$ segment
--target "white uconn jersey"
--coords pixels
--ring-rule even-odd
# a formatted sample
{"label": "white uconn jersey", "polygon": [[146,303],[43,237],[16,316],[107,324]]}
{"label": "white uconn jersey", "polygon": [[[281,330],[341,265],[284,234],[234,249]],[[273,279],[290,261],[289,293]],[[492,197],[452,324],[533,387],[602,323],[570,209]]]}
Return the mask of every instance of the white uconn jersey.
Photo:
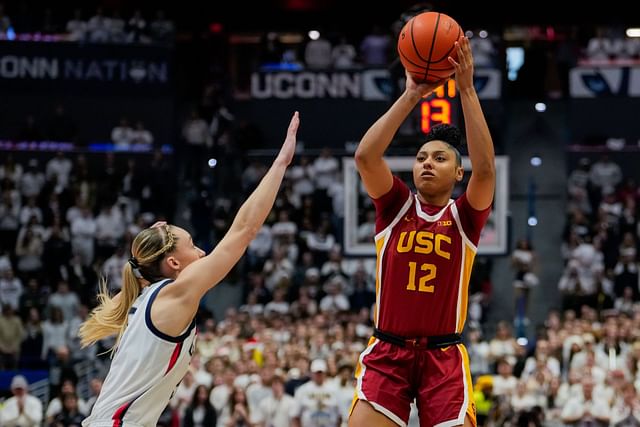
{"label": "white uconn jersey", "polygon": [[89,417],[82,422],[83,427],[143,427],[156,426],[157,421],[168,403],[173,393],[188,369],[196,338],[195,321],[178,337],[171,337],[157,330],[151,320],[151,306],[160,290],[172,280],[163,280],[146,287],[133,304],[128,316],[128,325],[123,335],[100,393]]}

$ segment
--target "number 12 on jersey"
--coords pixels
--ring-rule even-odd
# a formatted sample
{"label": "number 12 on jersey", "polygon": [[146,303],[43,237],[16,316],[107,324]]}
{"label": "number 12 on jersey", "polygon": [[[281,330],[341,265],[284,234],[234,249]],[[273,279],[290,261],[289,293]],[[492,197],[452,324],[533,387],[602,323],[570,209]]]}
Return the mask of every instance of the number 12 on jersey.
{"label": "number 12 on jersey", "polygon": [[[418,279],[418,286],[417,290],[420,292],[434,293],[434,285],[428,285],[426,283],[436,278],[436,265],[427,263],[420,264],[420,273]],[[409,277],[406,289],[412,291],[416,291],[416,278],[418,275],[417,270],[418,264],[415,262],[408,262],[409,272]]]}

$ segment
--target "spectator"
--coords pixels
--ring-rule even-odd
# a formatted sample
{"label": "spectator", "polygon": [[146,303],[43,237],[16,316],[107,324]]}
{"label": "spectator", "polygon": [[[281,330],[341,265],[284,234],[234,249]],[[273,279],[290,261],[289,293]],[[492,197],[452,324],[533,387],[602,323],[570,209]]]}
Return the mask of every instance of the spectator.
{"label": "spectator", "polygon": [[215,410],[208,399],[208,388],[202,384],[197,386],[194,392],[189,404],[186,409],[182,421],[183,427],[212,427],[217,425],[217,416]]}
{"label": "spectator", "polygon": [[12,307],[13,310],[17,312],[20,308],[20,300],[23,293],[23,289],[22,282],[19,278],[14,276],[13,270],[10,267],[1,271],[0,272],[0,306],[8,305]]}
{"label": "spectator", "polygon": [[119,122],[118,126],[114,127],[111,132],[111,138],[112,142],[116,145],[116,149],[128,149],[132,141],[132,136],[133,130],[130,126],[126,117],[122,117]]}
{"label": "spectator", "polygon": [[10,387],[13,396],[6,401],[0,411],[0,425],[7,427],[40,427],[43,416],[42,404],[38,398],[28,394],[28,384],[25,377],[21,375],[17,375],[12,378]]}
{"label": "spectator", "polygon": [[480,68],[487,67],[495,67],[495,58],[496,50],[492,40],[486,34],[483,38],[482,34],[487,32],[480,30],[475,37],[469,38],[474,60],[474,65]]}
{"label": "spectator", "polygon": [[14,185],[18,183],[22,176],[23,172],[23,168],[21,164],[15,162],[15,160],[12,154],[8,154],[4,163],[0,165],[0,180],[9,179]]}
{"label": "spectator", "polygon": [[103,15],[103,9],[100,7],[98,7],[94,16],[90,18],[87,24],[87,28],[88,36],[89,40],[94,43],[105,43],[110,41],[111,29],[111,19]]}
{"label": "spectator", "polygon": [[594,385],[593,379],[586,375],[582,380],[582,393],[569,399],[562,411],[561,417],[563,422],[571,424],[598,426],[608,426],[610,418],[610,411],[609,404],[604,400],[602,396],[597,396],[593,393]]}
{"label": "spectator", "polygon": [[515,291],[515,307],[516,319],[520,322],[528,322],[527,315],[530,289],[537,286],[539,283],[538,277],[535,273],[536,259],[536,255],[528,240],[524,239],[520,239],[517,244],[516,248],[511,255],[512,266],[515,271],[515,277],[513,284]]}
{"label": "spectator", "polygon": [[110,21],[109,32],[110,30],[109,38],[110,42],[115,43],[125,43],[127,40],[127,35],[125,31],[125,22],[121,15],[119,10],[115,9],[111,18],[110,17]]}
{"label": "spectator", "polygon": [[[593,164],[590,170],[589,176],[591,184],[598,190],[602,192],[604,189],[615,188],[622,180],[623,175],[620,167],[617,163],[613,162],[608,155],[604,154],[595,162]],[[597,198],[594,204],[598,204],[600,198]]]}
{"label": "spectator", "polygon": [[202,119],[197,109],[192,109],[190,116],[183,124],[182,135],[186,144],[184,151],[184,159],[183,161],[185,174],[185,178],[189,180],[194,184],[199,184],[207,148],[211,145],[212,141],[206,121]]}
{"label": "spectator", "polygon": [[319,306],[321,312],[330,315],[336,315],[341,312],[350,310],[349,301],[345,295],[343,290],[346,283],[344,278],[339,275],[334,275],[328,279],[324,286],[324,290],[326,294],[321,300]]}
{"label": "spectator", "polygon": [[55,354],[57,349],[66,347],[68,336],[68,324],[64,318],[63,312],[59,307],[53,306],[50,311],[49,320],[45,320],[42,325],[43,337],[44,337],[41,355],[41,359],[51,361],[55,358]]}
{"label": "spectator", "polygon": [[249,427],[253,425],[244,389],[238,386],[235,386],[229,400],[228,407],[229,405],[230,416],[229,420],[226,422],[225,427]]}
{"label": "spectator", "polygon": [[310,369],[312,376],[312,380],[305,383],[296,390],[294,398],[296,402],[295,422],[301,427],[338,426],[341,421],[340,414],[335,387],[326,380],[328,368],[326,361],[322,359],[315,359],[311,364]]}
{"label": "spectator", "polygon": [[[65,420],[74,424],[79,417],[81,422],[88,410],[85,400],[77,398],[75,383],[70,379],[65,379],[62,382],[58,396],[54,397],[49,403],[46,410],[45,415],[47,423],[51,423],[56,427],[60,424],[66,427]],[[69,399],[71,395],[74,399]]]}
{"label": "spectator", "polygon": [[339,43],[332,48],[331,57],[332,57],[333,67],[337,69],[350,69],[354,68],[356,64],[357,52],[354,46],[348,42],[346,36],[342,35],[340,38]]}
{"label": "spectator", "polygon": [[10,18],[6,15],[4,10],[4,6],[1,2],[0,5],[0,35],[5,35],[10,28],[11,28],[11,22]]}
{"label": "spectator", "polygon": [[37,197],[40,193],[45,183],[45,177],[38,167],[38,160],[32,157],[28,162],[26,170],[20,179],[19,186],[19,190],[22,196],[28,199],[30,198]]}
{"label": "spectator", "polygon": [[144,123],[141,121],[137,121],[135,129],[131,133],[131,143],[133,144],[151,147],[154,141],[154,137],[150,131],[144,127]]}
{"label": "spectator", "polygon": [[85,414],[79,410],[79,399],[75,393],[64,393],[62,396],[63,405],[60,413],[56,415],[51,425],[53,427],[81,427],[81,424],[85,417]]}
{"label": "spectator", "polygon": [[25,333],[23,325],[21,320],[10,305],[6,304],[2,306],[2,312],[0,315],[0,370],[12,370],[16,369],[18,360],[20,355],[20,347]]}
{"label": "spectator", "polygon": [[63,151],[58,151],[55,156],[55,157],[48,161],[46,165],[46,178],[54,184],[55,190],[58,194],[67,188],[69,184],[69,178],[72,168],[72,162],[65,155]]}
{"label": "spectator", "polygon": [[175,27],[172,21],[166,18],[164,10],[160,9],[156,11],[156,16],[155,20],[151,22],[150,27],[150,35],[153,41],[161,43],[168,43],[172,42],[174,37]]}
{"label": "spectator", "polygon": [[287,427],[292,425],[293,417],[296,408],[296,404],[293,397],[285,393],[284,378],[279,375],[274,375],[271,381],[271,388],[272,394],[265,397],[259,402],[256,412],[253,416],[253,420],[260,426],[281,427]]}
{"label": "spectator", "polygon": [[391,39],[389,35],[384,33],[381,27],[376,24],[370,33],[364,37],[360,46],[360,55],[362,59],[363,65],[370,67],[386,67],[388,64],[388,56],[391,43]]}
{"label": "spectator", "polygon": [[611,412],[611,427],[619,427],[636,426],[640,425],[640,402],[638,399],[636,389],[632,383],[625,383],[622,389],[622,396],[619,396],[615,406],[614,407]]}
{"label": "spectator", "polygon": [[42,269],[42,262],[41,257],[44,250],[44,245],[41,233],[36,232],[36,228],[28,224],[21,232],[18,238],[16,245],[15,253],[18,258],[17,267],[18,271],[22,277],[37,277]]}
{"label": "spectator", "polygon": [[80,302],[76,293],[70,291],[68,283],[65,281],[61,281],[57,283],[57,290],[50,295],[48,304],[51,309],[56,308],[61,310],[63,319],[67,321],[74,317],[78,309]]}
{"label": "spectator", "polygon": [[43,342],[43,334],[40,319],[40,313],[36,308],[31,308],[28,312],[27,320],[24,326],[25,332],[24,339],[21,346],[20,357],[20,368],[25,369],[46,369],[48,366],[42,361],[41,357]]}
{"label": "spectator", "polygon": [[87,33],[88,26],[86,21],[82,17],[82,11],[79,7],[74,10],[73,18],[67,22],[66,26],[66,30],[68,34],[68,40],[80,42],[84,41]]}
{"label": "spectator", "polygon": [[133,43],[148,42],[148,37],[146,36],[147,28],[147,24],[142,15],[141,11],[139,9],[135,9],[133,16],[129,20],[127,24],[127,41]]}
{"label": "spectator", "polygon": [[493,362],[502,357],[514,358],[516,351],[517,344],[513,337],[511,329],[507,322],[502,321],[497,324],[497,327],[495,337],[490,342],[490,358]]}
{"label": "spectator", "polygon": [[305,47],[304,57],[306,66],[311,69],[326,69],[330,68],[332,59],[332,47],[330,42],[326,39],[322,33],[320,33],[317,38],[311,38],[307,43]]}
{"label": "spectator", "polygon": [[10,251],[13,253],[17,239],[20,222],[20,204],[14,200],[10,191],[6,190],[2,192],[2,199],[0,202],[0,251]]}

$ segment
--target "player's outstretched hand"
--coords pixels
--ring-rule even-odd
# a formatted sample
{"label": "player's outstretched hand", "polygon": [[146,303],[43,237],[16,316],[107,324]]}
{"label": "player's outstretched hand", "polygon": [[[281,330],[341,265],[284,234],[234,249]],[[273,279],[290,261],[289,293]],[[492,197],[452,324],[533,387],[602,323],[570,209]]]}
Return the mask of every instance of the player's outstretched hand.
{"label": "player's outstretched hand", "polygon": [[457,86],[460,91],[473,87],[473,77],[474,67],[472,51],[470,46],[469,39],[465,36],[459,41],[455,43],[455,47],[457,54],[457,61],[450,57],[448,59],[455,69],[455,78]]}
{"label": "player's outstretched hand", "polygon": [[282,162],[286,165],[289,165],[291,163],[293,156],[295,152],[297,139],[297,132],[300,122],[299,118],[299,114],[296,110],[291,120],[288,128],[286,137],[282,147],[276,160]]}

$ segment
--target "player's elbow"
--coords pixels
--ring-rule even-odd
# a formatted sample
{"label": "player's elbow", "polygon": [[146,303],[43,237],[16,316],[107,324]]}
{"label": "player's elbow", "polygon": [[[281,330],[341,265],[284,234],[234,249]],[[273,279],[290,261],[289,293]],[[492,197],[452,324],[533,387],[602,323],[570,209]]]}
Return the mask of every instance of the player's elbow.
{"label": "player's elbow", "polygon": [[370,166],[374,158],[374,157],[370,150],[368,150],[359,146],[355,153],[354,157],[356,168],[359,170],[363,170]]}

